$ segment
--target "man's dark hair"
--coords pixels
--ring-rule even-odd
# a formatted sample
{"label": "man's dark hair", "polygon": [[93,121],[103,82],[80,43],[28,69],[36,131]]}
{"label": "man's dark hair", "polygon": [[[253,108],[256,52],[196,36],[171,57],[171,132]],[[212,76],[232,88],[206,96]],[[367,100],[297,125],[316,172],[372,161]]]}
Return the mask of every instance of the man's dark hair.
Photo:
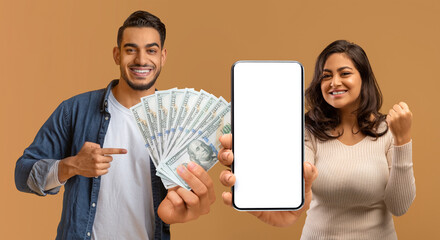
{"label": "man's dark hair", "polygon": [[125,21],[121,27],[119,28],[117,38],[117,44],[120,49],[121,46],[122,38],[124,30],[128,27],[149,27],[153,28],[159,32],[161,44],[161,48],[163,48],[166,36],[166,29],[164,23],[162,23],[160,19],[154,15],[148,12],[144,11],[137,11],[133,13],[132,13]]}

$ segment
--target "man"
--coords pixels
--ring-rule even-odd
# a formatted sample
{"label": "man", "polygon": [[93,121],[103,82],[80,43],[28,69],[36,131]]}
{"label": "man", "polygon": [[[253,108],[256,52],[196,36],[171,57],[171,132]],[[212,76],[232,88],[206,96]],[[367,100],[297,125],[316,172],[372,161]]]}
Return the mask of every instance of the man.
{"label": "man", "polygon": [[57,232],[57,239],[170,239],[168,224],[189,221],[209,212],[210,205],[215,201],[212,180],[203,168],[194,163],[178,167],[178,174],[191,186],[192,192],[179,187],[166,190],[155,173],[155,166],[150,160],[141,135],[131,116],[129,108],[139,102],[141,97],[154,94],[156,81],[165,62],[167,53],[164,44],[166,34],[165,25],[155,16],[145,11],[138,11],[130,15],[118,31],[117,46],[113,50],[114,62],[120,66],[120,78],[111,82],[107,88],[78,95],[62,102],[39,131],[34,141],[17,161],[15,172],[16,185],[18,190],[43,196],[57,193],[63,183],[65,187],[62,215]]}

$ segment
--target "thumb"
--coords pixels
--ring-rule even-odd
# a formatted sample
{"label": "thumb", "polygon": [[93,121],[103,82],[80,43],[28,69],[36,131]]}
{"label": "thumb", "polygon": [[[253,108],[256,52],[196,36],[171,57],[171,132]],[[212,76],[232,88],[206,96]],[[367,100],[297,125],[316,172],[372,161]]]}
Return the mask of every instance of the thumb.
{"label": "thumb", "polygon": [[316,167],[312,164],[308,162],[305,162],[304,165],[304,170],[305,188],[305,193],[307,193],[311,191],[312,184],[315,179],[316,179],[318,175],[318,171]]}
{"label": "thumb", "polygon": [[385,121],[388,126],[390,126],[391,122],[391,116],[388,114],[387,113],[385,120]]}

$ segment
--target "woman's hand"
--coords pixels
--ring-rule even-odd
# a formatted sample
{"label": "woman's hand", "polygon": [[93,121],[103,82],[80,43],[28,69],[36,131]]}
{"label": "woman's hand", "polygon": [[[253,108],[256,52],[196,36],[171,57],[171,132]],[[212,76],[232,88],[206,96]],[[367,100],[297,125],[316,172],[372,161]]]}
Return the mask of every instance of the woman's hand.
{"label": "woman's hand", "polygon": [[[312,198],[312,191],[311,189],[312,183],[316,178],[318,174],[316,167],[311,164],[307,162],[304,165],[305,193],[305,203],[303,207],[299,210],[295,211],[252,211],[248,213],[252,214],[262,221],[273,226],[284,227],[288,226],[294,223],[300,216],[304,210],[308,209]],[[233,161],[233,154],[231,149],[232,145],[232,134],[221,136],[220,141],[223,147],[219,152],[218,157],[219,161],[224,165],[229,167]],[[236,180],[234,175],[229,168],[221,172],[220,177],[220,181],[224,186],[229,187],[233,186]],[[227,206],[232,206],[232,192],[225,192],[222,195],[223,201]]]}
{"label": "woman's hand", "polygon": [[403,102],[398,103],[400,104],[395,104],[392,109],[389,110],[389,114],[387,116],[386,121],[390,130],[393,135],[395,141],[395,145],[398,146],[408,143],[411,139],[411,135],[412,113],[407,104]]}

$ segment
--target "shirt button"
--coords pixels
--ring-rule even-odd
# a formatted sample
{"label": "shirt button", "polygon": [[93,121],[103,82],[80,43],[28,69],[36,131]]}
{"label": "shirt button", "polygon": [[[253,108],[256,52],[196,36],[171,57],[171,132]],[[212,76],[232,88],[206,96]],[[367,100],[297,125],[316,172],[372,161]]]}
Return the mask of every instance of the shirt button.
{"label": "shirt button", "polygon": [[92,203],[92,207],[95,207],[97,205],[94,203]]}
{"label": "shirt button", "polygon": [[110,118],[107,116],[106,115],[105,120],[108,120]]}
{"label": "shirt button", "polygon": [[90,235],[90,232],[87,232],[87,236],[90,237],[91,233]]}

